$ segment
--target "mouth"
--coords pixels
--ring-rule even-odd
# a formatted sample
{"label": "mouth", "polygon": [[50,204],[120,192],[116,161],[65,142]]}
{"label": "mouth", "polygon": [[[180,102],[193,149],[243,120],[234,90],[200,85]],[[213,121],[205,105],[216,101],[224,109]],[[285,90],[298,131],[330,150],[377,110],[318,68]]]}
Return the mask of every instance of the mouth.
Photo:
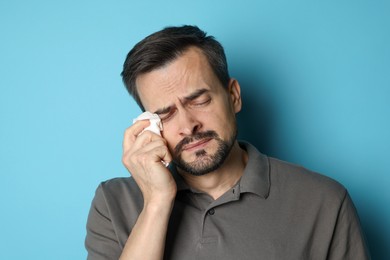
{"label": "mouth", "polygon": [[208,145],[210,141],[214,139],[218,139],[218,134],[214,131],[210,130],[208,131],[196,133],[190,136],[188,136],[182,139],[174,148],[173,154],[175,154],[175,156],[179,157],[182,152],[186,152],[190,151],[191,152],[198,151]]}
{"label": "mouth", "polygon": [[182,150],[185,151],[197,150],[202,148],[206,146],[212,139],[213,138],[204,138],[204,139],[185,145]]}

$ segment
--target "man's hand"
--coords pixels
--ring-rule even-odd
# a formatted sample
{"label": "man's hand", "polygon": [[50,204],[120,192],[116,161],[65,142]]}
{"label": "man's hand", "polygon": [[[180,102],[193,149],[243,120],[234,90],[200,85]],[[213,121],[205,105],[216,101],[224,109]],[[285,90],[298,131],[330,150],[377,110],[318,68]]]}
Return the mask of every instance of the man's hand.
{"label": "man's hand", "polygon": [[154,205],[159,205],[172,202],[175,197],[177,188],[174,179],[169,171],[161,161],[170,162],[172,158],[167,147],[166,140],[160,136],[150,131],[143,131],[149,124],[149,120],[142,120],[135,123],[125,131],[123,146],[123,155],[122,162],[129,171],[140,188],[144,198],[145,205],[153,204]]}
{"label": "man's hand", "polygon": [[162,259],[164,254],[165,241],[169,219],[172,210],[177,189],[175,181],[171,174],[161,161],[170,162],[172,159],[167,146],[166,140],[157,134],[150,131],[142,132],[149,124],[149,120],[143,120],[135,123],[125,131],[123,146],[123,156],[122,160],[127,169],[128,169],[140,188],[144,199],[144,207],[131,231],[130,235],[122,252],[120,259],[138,259],[147,260]]}

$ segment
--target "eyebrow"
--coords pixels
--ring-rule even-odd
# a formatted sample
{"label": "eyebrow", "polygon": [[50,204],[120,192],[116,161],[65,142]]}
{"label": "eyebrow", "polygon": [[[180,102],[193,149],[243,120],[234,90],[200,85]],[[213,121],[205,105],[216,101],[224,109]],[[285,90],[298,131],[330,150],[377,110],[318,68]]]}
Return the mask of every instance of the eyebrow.
{"label": "eyebrow", "polygon": [[173,106],[172,104],[172,106],[168,106],[168,107],[161,108],[153,112],[154,114],[158,114],[158,115],[162,114],[166,114],[170,111],[172,110]]}
{"label": "eyebrow", "polygon": [[184,103],[194,100],[209,90],[207,89],[199,89],[197,90],[189,95],[190,96],[184,97],[185,102]]}
{"label": "eyebrow", "polygon": [[[195,91],[187,96],[183,98],[185,100],[181,103],[186,104],[191,101],[194,100],[210,90],[206,89],[202,88],[204,89],[199,89]],[[175,106],[173,105],[165,107],[159,109],[154,112],[156,114],[165,114],[172,110],[172,108]]]}

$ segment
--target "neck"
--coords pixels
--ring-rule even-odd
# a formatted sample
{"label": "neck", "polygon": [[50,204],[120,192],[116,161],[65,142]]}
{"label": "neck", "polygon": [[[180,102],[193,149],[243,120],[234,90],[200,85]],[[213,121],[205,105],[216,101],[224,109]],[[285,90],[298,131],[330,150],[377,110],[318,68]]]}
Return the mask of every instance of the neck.
{"label": "neck", "polygon": [[209,173],[201,176],[196,176],[180,171],[179,171],[182,176],[189,186],[193,188],[202,192],[206,193],[211,196],[214,200],[218,198],[231,188],[236,184],[243,174],[248,158],[247,154],[245,150],[241,149],[237,141],[236,141],[229,154],[222,166],[215,171]]}

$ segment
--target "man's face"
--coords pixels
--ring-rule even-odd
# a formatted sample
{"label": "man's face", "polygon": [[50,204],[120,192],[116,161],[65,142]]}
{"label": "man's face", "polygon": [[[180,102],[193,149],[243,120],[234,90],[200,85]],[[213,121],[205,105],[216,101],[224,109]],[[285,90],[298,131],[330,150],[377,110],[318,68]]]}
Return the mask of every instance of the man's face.
{"label": "man's face", "polygon": [[204,54],[197,48],[191,48],[172,62],[159,69],[140,75],[136,82],[139,95],[146,110],[158,114],[163,122],[163,130],[162,135],[166,140],[175,164],[182,170],[193,175],[202,175],[215,170],[225,161],[235,141],[237,131],[235,115],[241,108],[240,88],[236,80],[231,80],[227,89],[222,85],[212,70]]}

